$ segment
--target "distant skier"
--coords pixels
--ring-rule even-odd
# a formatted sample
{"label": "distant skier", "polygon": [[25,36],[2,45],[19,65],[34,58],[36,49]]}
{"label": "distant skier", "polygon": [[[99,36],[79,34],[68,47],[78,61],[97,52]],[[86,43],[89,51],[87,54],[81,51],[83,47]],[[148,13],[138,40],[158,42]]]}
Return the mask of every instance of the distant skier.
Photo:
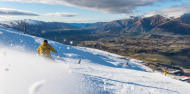
{"label": "distant skier", "polygon": [[55,53],[57,53],[57,51],[50,45],[49,45],[47,40],[44,40],[42,44],[38,47],[37,52],[39,54],[43,57],[44,57],[49,60],[55,61],[52,57],[50,53],[50,50]]}
{"label": "distant skier", "polygon": [[78,63],[79,65],[81,62],[81,58]]}

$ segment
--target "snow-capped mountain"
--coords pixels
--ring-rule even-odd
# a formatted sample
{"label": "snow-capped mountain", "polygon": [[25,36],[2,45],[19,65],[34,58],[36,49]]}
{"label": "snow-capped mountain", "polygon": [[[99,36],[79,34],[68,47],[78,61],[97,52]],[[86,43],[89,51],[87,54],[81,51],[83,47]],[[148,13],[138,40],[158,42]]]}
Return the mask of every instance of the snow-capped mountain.
{"label": "snow-capped mountain", "polygon": [[38,21],[29,19],[25,19],[23,20],[18,20],[4,21],[0,21],[1,26],[2,25],[6,25],[10,27],[18,26],[19,25],[25,23],[29,25],[39,25],[43,23],[42,21]]}
{"label": "snow-capped mountain", "polygon": [[[53,62],[47,61],[43,58],[38,55],[37,54],[36,50],[40,45],[44,39],[28,35],[18,31],[0,26],[0,88],[0,94],[189,94],[190,90],[189,91],[190,84],[179,81],[163,75],[159,73],[152,73],[151,69],[148,68],[142,64],[137,60],[133,59],[129,59],[128,66],[126,66],[127,62],[126,60],[118,58],[122,56],[120,56],[106,52],[94,49],[88,48],[70,46],[59,43],[49,40],[49,44],[56,49],[60,57],[56,53],[51,53],[53,57],[57,62]],[[60,59],[62,58],[68,63],[66,64]],[[81,58],[81,64],[78,64],[78,62]]]}
{"label": "snow-capped mountain", "polygon": [[32,35],[36,35],[36,36],[42,33],[42,31],[51,32],[61,32],[65,30],[63,29],[72,30],[79,29],[83,30],[86,29],[90,30],[97,31],[105,32],[105,34],[109,34],[122,33],[123,31],[123,34],[127,32],[145,33],[162,34],[175,34],[186,35],[190,35],[189,28],[190,30],[190,14],[185,14],[178,18],[169,18],[159,15],[155,15],[148,17],[132,17],[121,20],[116,20],[109,22],[86,23],[71,23],[51,22],[47,22],[32,20],[27,19],[23,20],[3,21],[0,22],[0,25],[4,26],[8,28],[12,28],[17,30],[20,31],[24,31],[24,26],[26,22],[27,24],[27,33]]}
{"label": "snow-capped mountain", "polygon": [[190,35],[190,31],[189,33],[190,27],[190,14],[185,14],[178,18],[169,18],[159,15],[155,15],[148,17],[141,17],[143,18],[137,17],[133,17],[125,19],[119,20],[115,20],[101,25],[95,28],[96,30],[101,31],[109,31],[106,33],[111,33],[115,34],[116,33],[120,33],[121,31],[130,32],[145,33],[162,34],[177,34],[186,35]]}
{"label": "snow-capped mountain", "polygon": [[77,29],[77,27],[70,25],[66,23],[58,22],[49,22],[39,21],[27,19],[23,19],[25,20],[18,20],[4,21],[0,21],[0,25],[8,28],[12,28],[19,31],[23,32],[25,27],[25,23],[26,25],[26,31],[27,29],[26,33],[34,35],[37,35],[43,33],[43,31],[50,32],[55,32],[52,30],[56,30],[71,29]]}

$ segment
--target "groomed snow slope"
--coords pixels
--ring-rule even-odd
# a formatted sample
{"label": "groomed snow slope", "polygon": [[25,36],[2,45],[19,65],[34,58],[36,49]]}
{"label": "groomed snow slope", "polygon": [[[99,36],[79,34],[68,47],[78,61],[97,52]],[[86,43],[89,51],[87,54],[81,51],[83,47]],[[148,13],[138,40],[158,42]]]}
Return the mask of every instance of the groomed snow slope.
{"label": "groomed snow slope", "polygon": [[[103,51],[87,48],[67,46],[53,41],[49,41],[50,45],[52,45],[57,51],[60,56],[66,60],[67,64],[65,64],[55,53],[51,53],[54,58],[56,59],[57,63],[47,61],[36,54],[36,50],[38,46],[42,43],[43,39],[28,35],[25,35],[20,32],[2,27],[0,27],[0,94],[190,94],[190,84],[175,80],[157,73],[152,73],[150,69],[142,65],[135,62],[135,59],[130,61],[131,67],[125,66],[126,61],[118,58],[120,56],[108,53]],[[81,65],[77,64],[80,58],[81,60]]]}

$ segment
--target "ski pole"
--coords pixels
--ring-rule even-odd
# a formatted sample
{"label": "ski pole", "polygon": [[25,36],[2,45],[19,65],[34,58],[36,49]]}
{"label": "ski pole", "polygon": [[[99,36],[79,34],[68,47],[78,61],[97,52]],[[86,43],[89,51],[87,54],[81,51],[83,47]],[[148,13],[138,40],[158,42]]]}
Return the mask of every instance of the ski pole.
{"label": "ski pole", "polygon": [[66,61],[60,57],[58,53],[57,54],[66,64]]}

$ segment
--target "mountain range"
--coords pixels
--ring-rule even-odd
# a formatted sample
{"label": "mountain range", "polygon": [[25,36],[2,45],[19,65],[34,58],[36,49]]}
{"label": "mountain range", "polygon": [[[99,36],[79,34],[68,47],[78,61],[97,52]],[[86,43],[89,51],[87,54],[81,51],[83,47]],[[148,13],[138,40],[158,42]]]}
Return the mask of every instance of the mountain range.
{"label": "mountain range", "polygon": [[106,22],[88,23],[73,23],[53,22],[47,22],[31,20],[27,20],[7,21],[1,21],[0,24],[1,25],[6,27],[15,29],[19,31],[23,31],[24,25],[27,24],[27,32],[30,33],[37,34],[41,34],[47,32],[52,32],[57,31],[61,32],[67,30],[78,30],[77,32],[84,30],[98,31],[103,32],[105,31],[115,33],[123,32],[124,33],[129,32],[148,33],[160,34],[164,33],[186,35],[190,35],[190,14],[185,14],[177,18],[172,17],[170,18],[165,17],[160,15],[156,15],[148,17],[133,17],[120,20],[115,20],[110,22]]}
{"label": "mountain range", "polygon": [[67,23],[69,24],[76,27],[84,29],[91,29],[96,28],[103,25],[107,23],[108,22],[98,22],[94,23]]}
{"label": "mountain range", "polygon": [[55,31],[53,30],[68,29],[78,29],[77,27],[70,25],[66,23],[58,22],[49,22],[39,21],[27,19],[23,19],[25,20],[21,20],[5,21],[1,21],[0,24],[1,25],[8,28],[12,28],[17,30],[20,31],[24,31],[25,23],[26,25],[26,32],[30,34],[40,34]]}
{"label": "mountain range", "polygon": [[129,18],[121,20],[117,20],[109,22],[95,29],[97,30],[106,31],[110,30],[114,30],[113,29],[118,31],[118,30],[126,32],[131,32],[148,33],[170,33],[175,34],[190,35],[190,31],[189,33],[190,27],[190,14],[185,14],[178,18],[167,18],[160,15],[155,15],[150,17],[140,18],[137,17]]}

